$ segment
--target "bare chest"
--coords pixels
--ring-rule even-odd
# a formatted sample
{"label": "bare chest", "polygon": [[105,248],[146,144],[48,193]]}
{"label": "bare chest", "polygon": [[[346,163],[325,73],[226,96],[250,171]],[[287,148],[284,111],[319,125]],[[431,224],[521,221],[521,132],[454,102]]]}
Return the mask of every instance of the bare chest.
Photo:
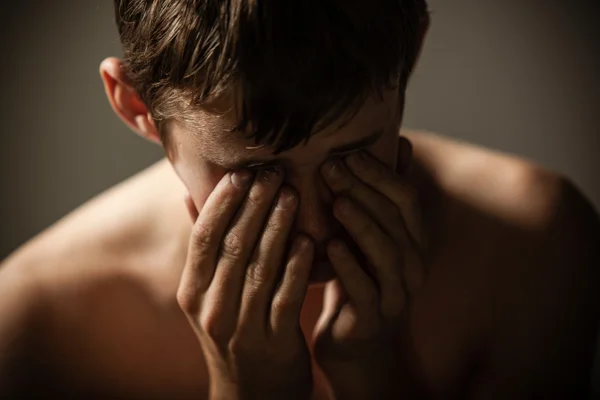
{"label": "bare chest", "polygon": [[[60,360],[59,367],[67,385],[72,385],[78,391],[108,390],[112,398],[202,398],[207,395],[208,375],[201,348],[188,323],[174,300],[167,304],[156,301],[152,294],[144,291],[134,283],[121,282],[108,285],[94,293],[78,298],[76,306],[66,307],[52,324],[57,345],[53,347],[53,359]],[[473,326],[480,323],[477,316],[485,314],[482,303],[477,301],[478,292],[477,283],[467,278],[453,276],[451,264],[432,269],[427,287],[415,302],[411,311],[414,342],[410,346],[418,373],[437,392],[453,391],[451,387],[461,382],[471,353],[475,351],[478,332]],[[322,289],[312,287],[303,310],[301,325],[309,343],[312,331],[321,310]],[[316,398],[324,398],[325,384],[315,365]]]}
{"label": "bare chest", "polygon": [[[54,341],[52,358],[57,360],[67,385],[87,390],[108,390],[112,398],[195,398],[203,398],[207,395],[208,375],[201,348],[188,323],[175,301],[176,285],[170,289],[172,296],[154,293],[152,288],[135,281],[109,280],[94,289],[66,299],[60,304],[56,319],[52,324]],[[417,375],[436,393],[456,393],[467,377],[472,364],[493,326],[493,321],[489,318],[492,299],[501,295],[493,284],[495,267],[490,261],[494,242],[504,239],[503,233],[487,222],[457,208],[432,203],[426,214],[431,234],[431,247],[428,257],[429,274],[425,285],[410,307],[410,326],[412,341],[409,346]],[[322,288],[312,288],[305,303],[301,324],[308,342],[322,306]],[[324,398],[324,381],[315,368],[316,397]]]}

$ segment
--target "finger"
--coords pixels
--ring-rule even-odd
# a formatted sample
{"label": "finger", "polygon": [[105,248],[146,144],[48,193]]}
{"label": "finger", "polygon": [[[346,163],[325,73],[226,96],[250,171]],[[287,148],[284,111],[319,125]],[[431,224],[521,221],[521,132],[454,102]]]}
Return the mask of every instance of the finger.
{"label": "finger", "polygon": [[[334,239],[328,244],[327,251],[328,257],[349,300],[353,303],[357,310],[366,313],[375,313],[379,308],[379,295],[377,289],[372,280],[364,270],[360,266],[344,242],[338,239]],[[332,300],[331,296],[335,287],[330,289],[330,300]],[[330,307],[334,305],[329,303]]]}
{"label": "finger", "polygon": [[325,163],[322,168],[323,177],[333,193],[336,195],[346,195],[356,201],[394,241],[399,241],[406,236],[401,232],[405,229],[403,220],[398,207],[389,199],[366,184],[361,181],[349,171],[341,160],[332,160]]}
{"label": "finger", "polygon": [[208,293],[216,292],[213,297],[220,300],[222,308],[227,315],[234,316],[237,320],[242,292],[248,265],[256,244],[270,212],[272,204],[282,182],[283,174],[280,168],[268,168],[258,172],[244,202],[238,210],[220,245],[219,258],[211,287],[209,288]]}
{"label": "finger", "polygon": [[247,268],[242,297],[242,303],[240,313],[240,324],[244,325],[251,324],[265,328],[267,324],[267,318],[270,313],[271,304],[274,289],[283,265],[289,233],[293,224],[297,203],[297,197],[291,188],[286,187],[281,190],[277,201],[266,224],[262,235],[255,249],[251,260]]}
{"label": "finger", "polygon": [[[354,175],[393,201],[403,223],[398,223],[398,218],[390,218],[400,229],[394,231],[393,237],[396,242],[405,244],[406,256],[404,267],[404,274],[407,292],[407,296],[412,296],[423,284],[426,274],[426,270],[422,262],[422,254],[426,249],[428,244],[422,230],[421,214],[416,190],[404,180],[374,157],[366,152],[346,157],[346,164]],[[405,138],[400,138],[399,149],[399,164],[402,171],[408,172],[412,156],[412,146],[409,140]]]}
{"label": "finger", "polygon": [[184,201],[189,215],[193,223],[196,221],[199,215],[199,213],[188,191],[184,196]]}
{"label": "finger", "polygon": [[186,264],[183,271],[177,295],[179,303],[184,311],[194,312],[198,304],[198,296],[204,293],[208,287],[213,277],[218,248],[227,226],[232,219],[243,200],[252,175],[247,171],[237,171],[235,178],[232,173],[227,173],[212,191],[205,204],[193,227],[189,242]]}
{"label": "finger", "polygon": [[349,169],[356,177],[369,186],[389,199],[398,209],[404,222],[410,236],[419,244],[423,244],[421,221],[421,215],[417,198],[417,193],[413,186],[409,185],[407,181],[401,178],[393,171],[367,152],[362,151],[350,155],[345,158],[345,163]]}
{"label": "finger", "polygon": [[299,325],[300,314],[308,287],[310,272],[314,257],[314,246],[310,239],[302,234],[295,238],[295,239],[289,254],[282,280],[273,297],[270,314],[270,320],[271,328],[274,333],[289,331],[298,327]]}
{"label": "finger", "polygon": [[321,312],[317,321],[313,329],[313,337],[322,335],[330,324],[338,315],[342,307],[349,299],[347,294],[343,286],[338,277],[327,283],[324,290],[323,299],[323,304]]}
{"label": "finger", "polygon": [[[380,291],[381,302],[383,309],[395,312],[403,306],[403,298],[397,294],[404,292],[404,285],[402,275],[402,271],[404,267],[404,249],[402,245],[396,245],[381,229],[357,204],[347,197],[338,197],[334,204],[334,215],[342,224],[364,254],[375,273]],[[349,249],[339,247],[340,255],[347,253],[346,259],[350,258]]]}
{"label": "finger", "polygon": [[[322,308],[324,313],[328,313],[333,316],[340,310],[344,303],[348,301],[349,299],[347,292],[341,282],[339,276],[326,284],[323,297],[323,306]],[[374,290],[376,289],[373,287],[371,288]]]}

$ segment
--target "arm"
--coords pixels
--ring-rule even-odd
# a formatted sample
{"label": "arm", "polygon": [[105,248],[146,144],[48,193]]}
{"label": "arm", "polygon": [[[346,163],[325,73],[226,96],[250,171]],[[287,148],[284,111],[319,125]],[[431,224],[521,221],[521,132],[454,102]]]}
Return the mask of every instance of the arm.
{"label": "arm", "polygon": [[50,389],[47,385],[50,381],[47,372],[40,361],[46,359],[39,356],[40,348],[40,318],[44,313],[42,309],[41,293],[31,279],[20,266],[15,263],[4,263],[0,268],[0,291],[1,295],[0,306],[0,398],[24,398],[33,394],[31,390]]}
{"label": "arm", "polygon": [[[522,282],[514,295],[502,308],[510,310],[499,321],[499,329],[482,368],[472,382],[469,397],[474,399],[529,398],[585,398],[589,389],[591,371],[598,334],[600,303],[596,294],[600,285],[600,219],[591,205],[571,183],[561,179],[555,179],[550,185],[537,183],[538,196],[549,199],[543,228],[531,233],[532,247],[525,250],[522,265],[509,269],[519,275],[507,274],[507,278]],[[531,287],[535,296],[525,293]]]}

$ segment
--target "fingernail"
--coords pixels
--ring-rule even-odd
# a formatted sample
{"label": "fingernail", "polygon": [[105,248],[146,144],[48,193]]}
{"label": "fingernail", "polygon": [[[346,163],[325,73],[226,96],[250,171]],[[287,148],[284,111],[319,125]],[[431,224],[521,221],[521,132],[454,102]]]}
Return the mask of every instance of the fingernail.
{"label": "fingernail", "polygon": [[328,161],[324,164],[323,168],[323,172],[326,177],[327,178],[333,180],[341,178],[343,175],[342,167],[341,166],[339,160],[334,160],[332,161]]}
{"label": "fingernail", "polygon": [[278,207],[285,210],[289,209],[293,207],[295,203],[295,197],[292,193],[287,190],[283,190],[280,194],[278,202]]}
{"label": "fingernail", "polygon": [[234,171],[231,175],[231,181],[234,186],[238,188],[242,188],[246,186],[249,182],[251,177],[251,173],[249,171],[245,170],[237,170],[239,171]]}
{"label": "fingernail", "polygon": [[308,246],[310,245],[309,239],[308,239],[302,235],[303,236],[298,236],[294,241],[293,247],[293,251],[304,251],[308,250]]}

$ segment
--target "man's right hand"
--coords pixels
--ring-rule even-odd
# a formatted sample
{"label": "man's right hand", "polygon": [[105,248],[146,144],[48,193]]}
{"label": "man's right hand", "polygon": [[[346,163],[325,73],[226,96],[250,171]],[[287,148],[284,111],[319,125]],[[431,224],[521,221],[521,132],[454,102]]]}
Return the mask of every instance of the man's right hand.
{"label": "man's right hand", "polygon": [[186,264],[177,294],[178,302],[192,326],[203,348],[210,373],[210,398],[232,399],[245,398],[308,398],[312,392],[312,377],[310,355],[298,321],[305,296],[314,252],[312,242],[305,236],[296,237],[289,253],[285,250],[298,204],[297,195],[288,187],[282,187],[283,172],[272,168],[258,172],[253,181],[251,172],[244,170],[226,174],[210,195],[197,218],[191,235]]}

